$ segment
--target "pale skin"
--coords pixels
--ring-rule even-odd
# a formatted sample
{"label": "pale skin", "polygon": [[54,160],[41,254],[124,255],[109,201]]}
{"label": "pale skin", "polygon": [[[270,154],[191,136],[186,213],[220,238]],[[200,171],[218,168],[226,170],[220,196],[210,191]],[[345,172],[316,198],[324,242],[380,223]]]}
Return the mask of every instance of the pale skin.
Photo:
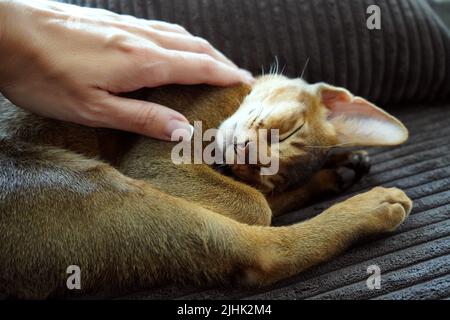
{"label": "pale skin", "polygon": [[106,10],[87,8],[46,1],[10,1],[0,0],[0,86],[0,92],[15,104],[29,111],[47,117],[94,127],[105,127],[129,131],[169,141],[172,131],[179,128],[190,130],[188,120],[181,113],[156,103],[119,97],[118,93],[129,92],[145,87],[154,87],[172,83],[183,84],[207,84],[225,86],[241,83],[251,83],[254,79],[248,71],[239,68],[205,40],[192,35],[181,26],[159,21],[150,21],[113,13]]}

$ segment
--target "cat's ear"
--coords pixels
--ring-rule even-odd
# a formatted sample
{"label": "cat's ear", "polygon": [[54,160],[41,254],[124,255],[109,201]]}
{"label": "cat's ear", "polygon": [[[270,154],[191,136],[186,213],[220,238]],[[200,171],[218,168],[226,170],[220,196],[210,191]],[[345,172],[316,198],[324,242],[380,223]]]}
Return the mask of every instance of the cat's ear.
{"label": "cat's ear", "polygon": [[317,91],[321,103],[327,110],[327,119],[335,128],[339,143],[351,146],[389,146],[401,144],[408,139],[408,131],[404,125],[398,120],[386,112],[360,97],[353,96],[348,90],[323,83],[317,84]]}

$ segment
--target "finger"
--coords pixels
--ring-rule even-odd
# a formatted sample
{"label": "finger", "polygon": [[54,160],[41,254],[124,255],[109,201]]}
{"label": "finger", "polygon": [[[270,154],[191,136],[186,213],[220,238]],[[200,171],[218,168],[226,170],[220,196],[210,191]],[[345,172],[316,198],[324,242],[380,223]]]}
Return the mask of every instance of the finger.
{"label": "finger", "polygon": [[[152,28],[154,29],[147,28],[139,20],[133,17],[126,23],[119,21],[111,21],[110,24],[122,29],[126,30],[145,39],[157,44],[166,49],[181,51],[187,51],[197,53],[203,53],[208,54],[212,57],[232,67],[238,68],[234,63],[223,54],[212,46],[208,41],[200,37],[193,36],[188,33],[178,32],[172,32],[161,29]],[[178,26],[176,25],[168,24],[172,26]]]}
{"label": "finger", "polygon": [[141,20],[149,26],[155,29],[168,32],[177,33],[190,36],[191,34],[183,27],[179,25],[157,20],[150,20],[139,19]]}
{"label": "finger", "polygon": [[[143,78],[147,77],[147,86],[151,86],[162,85],[171,83],[184,84],[199,84],[204,83],[212,85],[225,86],[241,83],[251,84],[255,80],[247,70],[237,69],[219,61],[206,54],[176,51],[170,50],[164,53],[165,59],[165,63],[156,64],[152,63],[154,69],[148,68],[142,68]],[[155,79],[160,80],[155,85]]]}
{"label": "finger", "polygon": [[119,97],[113,95],[109,95],[104,102],[108,113],[108,118],[104,126],[107,127],[136,133],[152,137],[163,140],[171,140],[172,133],[175,131],[179,134],[181,129],[183,139],[191,140],[193,128],[185,117],[179,113],[169,108],[155,103]]}
{"label": "finger", "polygon": [[148,20],[128,15],[118,15],[114,17],[111,17],[114,21],[122,23],[125,28],[127,25],[141,28],[145,30],[152,31],[169,32],[171,33],[182,34],[186,36],[192,36],[185,28],[179,25],[156,20]]}
{"label": "finger", "polygon": [[187,34],[160,30],[153,28],[146,28],[141,24],[137,24],[135,23],[126,25],[116,22],[115,25],[124,29],[126,29],[136,35],[138,35],[168,50],[187,51],[197,53],[205,53],[222,62],[236,68],[238,67],[223,54],[212,46],[208,41],[200,37],[191,36],[188,32]]}
{"label": "finger", "polygon": [[193,36],[176,33],[166,32],[157,32],[152,35],[152,40],[157,42],[158,44],[167,49],[181,51],[187,51],[197,53],[203,53],[207,54],[220,61],[232,67],[237,68],[235,64],[219,51],[212,46],[208,41],[202,38]]}

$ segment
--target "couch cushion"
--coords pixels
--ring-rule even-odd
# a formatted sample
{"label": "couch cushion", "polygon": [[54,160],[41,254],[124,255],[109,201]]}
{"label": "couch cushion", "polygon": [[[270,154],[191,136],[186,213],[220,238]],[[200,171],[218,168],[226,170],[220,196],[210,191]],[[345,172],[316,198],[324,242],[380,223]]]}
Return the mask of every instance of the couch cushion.
{"label": "couch cushion", "polygon": [[[281,68],[288,76],[297,77],[310,59],[304,75],[309,82],[324,81],[347,87],[354,93],[383,104],[409,100],[426,100],[450,97],[450,37],[447,29],[425,0],[373,0],[368,2],[349,0],[215,0],[204,1],[189,0],[70,0],[66,2],[100,7],[145,18],[158,19],[179,23],[195,34],[205,37],[240,65],[260,74],[262,65],[266,71],[277,56]],[[369,30],[366,25],[367,7],[373,3],[381,8],[381,30]]]}

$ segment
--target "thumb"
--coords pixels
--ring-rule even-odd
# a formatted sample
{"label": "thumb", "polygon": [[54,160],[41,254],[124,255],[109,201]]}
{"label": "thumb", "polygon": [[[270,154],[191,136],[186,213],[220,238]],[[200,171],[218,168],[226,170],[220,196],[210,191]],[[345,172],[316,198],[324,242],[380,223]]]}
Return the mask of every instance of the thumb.
{"label": "thumb", "polygon": [[183,115],[167,107],[155,103],[114,96],[112,95],[107,98],[106,104],[107,112],[109,117],[106,126],[112,128],[136,133],[163,140],[171,140],[172,133],[176,130],[182,130],[186,131],[182,135],[184,139],[190,140],[194,129]]}

